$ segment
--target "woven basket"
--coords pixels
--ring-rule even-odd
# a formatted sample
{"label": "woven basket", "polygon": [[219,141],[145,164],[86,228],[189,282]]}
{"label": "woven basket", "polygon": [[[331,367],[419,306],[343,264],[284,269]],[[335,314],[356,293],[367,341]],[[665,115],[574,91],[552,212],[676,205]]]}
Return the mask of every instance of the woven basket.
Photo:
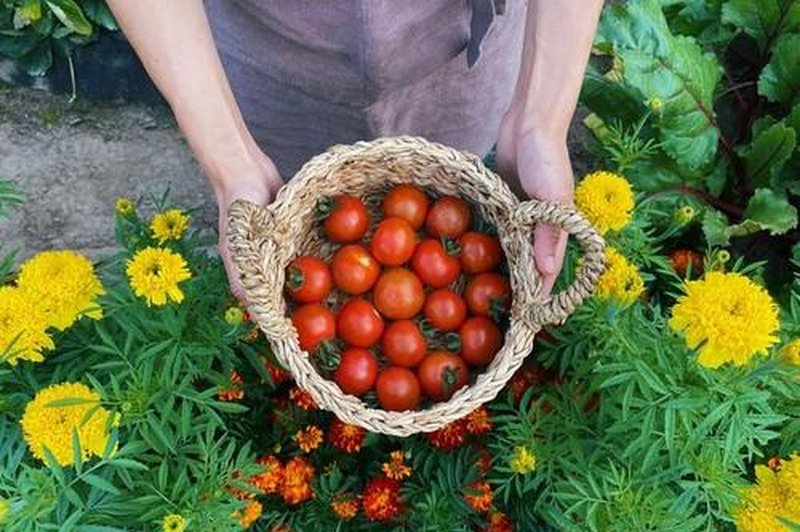
{"label": "woven basket", "polygon": [[[343,421],[380,433],[399,436],[432,431],[464,416],[495,397],[532,351],[534,336],[544,324],[562,322],[593,289],[604,268],[604,241],[587,221],[570,207],[536,201],[520,202],[500,177],[485,167],[478,157],[415,137],[397,137],[334,147],[308,161],[294,178],[281,188],[275,201],[266,208],[241,200],[234,202],[229,211],[229,244],[248,299],[248,311],[269,340],[275,355],[320,407],[332,411]],[[434,194],[459,196],[470,202],[483,218],[495,226],[509,265],[512,301],[504,345],[489,366],[471,385],[456,392],[449,401],[438,403],[425,410],[396,412],[370,408],[357,397],[344,394],[334,382],[319,376],[307,353],[299,348],[297,334],[288,315],[284,291],[285,269],[291,260],[300,254],[314,254],[328,260],[336,249],[321,236],[314,219],[319,198],[345,193],[361,197],[372,210],[380,208],[380,197],[394,185],[412,182]],[[534,262],[531,236],[534,225],[540,222],[560,226],[574,236],[585,254],[574,284],[545,303],[540,300],[540,281]]]}

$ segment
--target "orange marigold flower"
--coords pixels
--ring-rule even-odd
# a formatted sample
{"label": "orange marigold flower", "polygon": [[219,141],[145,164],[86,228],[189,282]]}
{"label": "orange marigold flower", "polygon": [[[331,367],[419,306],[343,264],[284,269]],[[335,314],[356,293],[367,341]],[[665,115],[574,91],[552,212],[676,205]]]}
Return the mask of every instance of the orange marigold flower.
{"label": "orange marigold flower", "polygon": [[252,476],[249,480],[250,484],[267,494],[274,494],[279,492],[283,483],[284,477],[284,472],[283,467],[279,459],[272,455],[264,456],[258,459],[257,463],[265,467],[263,472]]}
{"label": "orange marigold flower", "polygon": [[277,386],[290,378],[290,374],[285,370],[272,363],[269,359],[265,357],[261,357],[264,365],[271,378],[273,385]]}
{"label": "orange marigold flower", "polygon": [[483,532],[513,532],[513,525],[509,518],[501,512],[495,511],[489,514],[489,519],[488,526],[481,531]]}
{"label": "orange marigold flower", "polygon": [[466,431],[466,423],[464,419],[460,419],[446,425],[442,428],[436,431],[427,434],[430,444],[437,448],[446,451],[451,451],[461,446],[465,443]]}
{"label": "orange marigold flower", "polygon": [[244,396],[244,391],[241,386],[243,382],[243,377],[238,371],[232,370],[230,374],[230,379],[231,387],[226,389],[220,390],[218,393],[218,398],[222,401],[232,401],[241,400]]}
{"label": "orange marigold flower", "polygon": [[407,477],[410,477],[412,469],[406,465],[406,454],[402,451],[393,451],[388,455],[391,459],[383,464],[383,472],[389,478],[393,480],[402,480]]}
{"label": "orange marigold flower", "polygon": [[[249,491],[246,491],[237,487],[238,486],[230,485],[227,488],[229,492],[239,499],[242,500],[255,498],[255,494]],[[241,475],[240,471],[233,471],[232,476],[235,479],[239,479]]]}
{"label": "orange marigold flower", "polygon": [[352,519],[357,515],[359,508],[359,499],[355,496],[347,494],[340,494],[335,496],[331,503],[331,510],[342,520],[348,520]]}
{"label": "orange marigold flower", "polygon": [[484,407],[480,407],[466,416],[466,430],[469,434],[476,435],[482,435],[490,431],[493,427],[488,410]]}
{"label": "orange marigold flower", "polygon": [[493,458],[489,452],[485,448],[479,449],[479,454],[478,458],[476,462],[476,466],[481,475],[482,476],[486,476],[490,472],[492,465]]}
{"label": "orange marigold flower", "polygon": [[349,454],[353,454],[360,451],[367,433],[364,429],[358,426],[345,423],[335,418],[330,425],[328,433],[328,438],[330,443],[339,450]]}
{"label": "orange marigold flower", "polygon": [[362,501],[365,515],[371,521],[387,521],[399,514],[402,510],[399,498],[399,492],[400,486],[397,481],[382,476],[374,478],[368,483],[363,492]]}
{"label": "orange marigold flower", "polygon": [[685,278],[689,270],[689,266],[691,263],[691,270],[695,277],[701,276],[703,272],[703,256],[695,250],[679,249],[670,253],[669,258],[673,268],[679,277]]}
{"label": "orange marigold flower", "polygon": [[298,504],[307,500],[311,499],[314,495],[311,484],[315,471],[314,467],[303,457],[295,457],[286,464],[284,468],[284,481],[281,491],[281,495],[286,502],[290,504]]}
{"label": "orange marigold flower", "polygon": [[300,430],[295,434],[294,439],[298,445],[305,453],[309,453],[317,448],[322,444],[324,437],[323,431],[319,427],[312,425]]}
{"label": "orange marigold flower", "polygon": [[493,499],[493,493],[491,487],[488,482],[482,481],[477,481],[468,485],[464,497],[465,500],[475,511],[480,513],[487,512],[491,507]]}
{"label": "orange marigold flower", "polygon": [[767,462],[767,467],[775,472],[780,472],[782,468],[782,464],[780,456],[772,456]]}
{"label": "orange marigold flower", "polygon": [[309,393],[297,386],[293,386],[289,393],[289,398],[293,401],[295,405],[304,410],[311,411],[317,409],[317,405]]}
{"label": "orange marigold flower", "polygon": [[234,512],[234,516],[243,528],[248,528],[257,520],[261,517],[263,509],[262,504],[257,501],[251,501],[242,511],[238,510]]}
{"label": "orange marigold flower", "polygon": [[390,453],[390,461],[382,464],[382,470],[389,479],[400,481],[412,474],[412,468],[405,464],[405,455],[403,451],[394,451]]}

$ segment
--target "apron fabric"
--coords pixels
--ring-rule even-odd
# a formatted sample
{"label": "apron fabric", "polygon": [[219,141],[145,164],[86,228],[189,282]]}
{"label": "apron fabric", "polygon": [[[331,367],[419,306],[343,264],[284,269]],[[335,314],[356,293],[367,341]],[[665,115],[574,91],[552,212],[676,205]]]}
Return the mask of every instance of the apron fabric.
{"label": "apron fabric", "polygon": [[483,156],[496,141],[499,123],[510,102],[520,65],[526,6],[524,1],[476,0],[436,0],[416,1],[378,0],[204,0],[220,55],[248,127],[263,150],[274,160],[284,178],[292,177],[305,161],[332,145],[392,135],[417,135]]}

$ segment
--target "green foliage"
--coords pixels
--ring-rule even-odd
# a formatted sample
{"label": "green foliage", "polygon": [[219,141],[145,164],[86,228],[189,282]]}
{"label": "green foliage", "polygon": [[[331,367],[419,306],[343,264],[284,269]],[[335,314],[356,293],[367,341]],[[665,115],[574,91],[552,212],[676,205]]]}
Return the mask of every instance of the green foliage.
{"label": "green foliage", "polygon": [[[688,195],[705,202],[702,228],[708,245],[761,250],[759,257],[772,262],[771,276],[790,260],[787,250],[797,241],[797,208],[800,191],[800,99],[800,3],[796,0],[717,0],[710,2],[691,0],[626,2],[604,10],[596,43],[597,53],[614,58],[610,70],[595,66],[587,76],[581,101],[594,113],[587,121],[599,144],[601,157],[624,172],[640,191],[654,194],[662,201],[682,202]],[[789,280],[785,275],[768,279],[776,286]],[[619,145],[648,148],[627,150],[621,158]]]}
{"label": "green foliage", "polygon": [[104,0],[0,0],[0,55],[15,59],[32,76],[44,75],[52,65],[55,57],[60,54],[71,62],[71,52],[74,47],[87,44],[95,40],[101,28],[109,30],[117,30],[117,25]]}

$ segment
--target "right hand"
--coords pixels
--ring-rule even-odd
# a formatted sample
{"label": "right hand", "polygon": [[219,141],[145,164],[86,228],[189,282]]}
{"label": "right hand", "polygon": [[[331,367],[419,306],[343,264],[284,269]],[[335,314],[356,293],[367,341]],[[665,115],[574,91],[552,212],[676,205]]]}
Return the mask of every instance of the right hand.
{"label": "right hand", "polygon": [[278,190],[283,183],[276,167],[270,158],[258,149],[254,149],[253,163],[249,165],[248,171],[219,180],[220,185],[215,189],[219,210],[219,236],[218,249],[224,264],[228,278],[231,292],[241,303],[246,304],[245,292],[239,278],[236,266],[232,260],[227,238],[228,220],[227,216],[229,207],[236,199],[243,199],[262,206],[268,205],[273,199]]}

